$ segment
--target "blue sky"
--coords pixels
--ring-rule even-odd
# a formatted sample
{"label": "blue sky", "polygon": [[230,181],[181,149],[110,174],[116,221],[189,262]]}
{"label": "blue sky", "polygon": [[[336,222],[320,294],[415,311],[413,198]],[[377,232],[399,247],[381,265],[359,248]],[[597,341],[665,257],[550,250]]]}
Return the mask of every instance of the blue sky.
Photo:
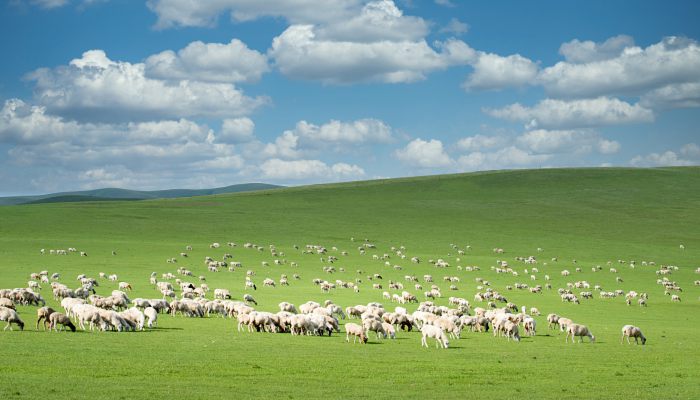
{"label": "blue sky", "polygon": [[207,2],[176,0],[12,0],[0,6],[0,46],[5,62],[0,64],[0,196],[117,186],[137,189],[198,188],[256,181],[295,185],[299,184],[497,169],[573,166],[652,166],[700,164],[700,25],[700,3],[689,1],[484,2],[436,1],[286,0],[222,0]]}

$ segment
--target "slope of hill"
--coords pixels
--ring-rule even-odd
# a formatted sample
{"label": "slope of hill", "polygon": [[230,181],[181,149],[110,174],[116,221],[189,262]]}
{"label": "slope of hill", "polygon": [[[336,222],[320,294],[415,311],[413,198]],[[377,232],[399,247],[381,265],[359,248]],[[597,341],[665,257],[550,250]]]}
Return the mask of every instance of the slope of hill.
{"label": "slope of hill", "polygon": [[[156,328],[138,332],[68,332],[45,334],[35,327],[36,307],[18,305],[17,311],[26,323],[24,332],[1,332],[7,385],[0,387],[0,398],[41,398],[49,386],[57,396],[96,399],[128,398],[138,389],[155,399],[177,397],[211,398],[254,391],[256,398],[339,398],[333,386],[342,381],[342,398],[376,398],[516,398],[528,393],[543,399],[620,398],[700,398],[700,347],[696,345],[700,289],[696,284],[700,248],[700,167],[647,169],[557,169],[488,172],[295,187],[266,191],[144,201],[55,203],[0,207],[0,288],[24,287],[32,272],[61,273],[60,281],[75,289],[79,273],[99,279],[98,295],[109,295],[121,281],[132,284],[129,298],[163,298],[149,281],[149,275],[168,282],[166,272],[197,285],[229,289],[234,301],[242,301],[244,292],[254,296],[256,311],[278,312],[280,302],[332,301],[341,307],[380,302],[391,312],[396,304],[383,296],[409,291],[422,302],[433,284],[443,291],[434,304],[450,307],[449,296],[467,299],[473,308],[490,306],[474,297],[488,290],[498,291],[517,307],[538,308],[537,333],[518,342],[464,328],[459,339],[451,336],[449,350],[422,347],[420,332],[396,330],[397,340],[380,339],[372,332],[367,345],[346,343],[343,325],[359,319],[339,319],[341,333],[323,337],[238,330],[236,319],[214,316],[199,318],[161,314]],[[588,326],[596,337],[595,343],[566,343],[564,333],[547,327],[546,314],[556,313]],[[639,325],[649,340],[645,346],[620,344],[620,328],[626,324]],[[625,303],[625,296],[602,297],[599,290],[648,293],[647,307]],[[656,280],[666,277],[682,287],[681,302],[673,302]],[[204,259],[225,260],[241,262],[241,268],[209,270]],[[47,283],[39,290],[52,308],[62,310]],[[568,288],[581,299],[580,304],[562,301],[558,292]],[[336,283],[338,288],[322,293],[314,278]],[[304,253],[305,245],[323,245],[329,254]],[[518,288],[517,284],[542,287],[540,294]],[[246,278],[257,282],[257,290],[244,290]],[[526,264],[517,257],[536,256],[537,264]],[[430,260],[444,259],[450,265],[439,269]],[[261,284],[266,277],[280,283],[275,288]],[[51,249],[72,249],[65,255],[51,255]],[[115,282],[99,277],[101,273],[119,275]],[[339,282],[357,284],[359,292],[345,288]],[[366,238],[377,247],[360,251]],[[88,392],[74,389],[95,380]],[[574,282],[586,282],[591,289],[576,288]],[[512,271],[495,271],[504,261]],[[281,275],[289,276],[289,286],[281,286]],[[418,304],[400,304],[413,313]],[[390,282],[404,284],[404,289],[391,289]],[[154,382],[153,370],[165,377]],[[591,291],[593,298],[583,298],[583,290]],[[192,276],[180,275],[183,268],[191,271]],[[672,266],[661,276],[661,265]],[[434,276],[432,283],[425,282],[424,275]]]}
{"label": "slope of hill", "polygon": [[107,188],[83,191],[65,192],[42,195],[26,196],[0,197],[0,205],[13,205],[24,204],[68,202],[81,201],[89,201],[91,197],[94,201],[115,200],[135,200],[188,197],[200,196],[229,193],[275,189],[283,186],[260,183],[246,183],[217,188],[203,189],[175,189],[152,191],[142,191],[114,188]]}

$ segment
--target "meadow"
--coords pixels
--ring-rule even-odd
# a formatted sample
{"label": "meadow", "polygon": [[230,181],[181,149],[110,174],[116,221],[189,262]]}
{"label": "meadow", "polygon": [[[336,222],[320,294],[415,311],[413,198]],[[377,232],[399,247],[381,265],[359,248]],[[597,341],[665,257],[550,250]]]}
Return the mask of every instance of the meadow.
{"label": "meadow", "polygon": [[[0,207],[0,288],[26,287],[30,272],[60,272],[62,282],[77,288],[76,275],[116,274],[134,287],[129,297],[161,298],[148,279],[151,272],[166,273],[182,266],[205,278],[210,288],[228,288],[236,300],[242,299],[246,270],[255,270],[257,309],[276,312],[278,302],[332,301],[343,307],[375,301],[392,310],[395,305],[381,297],[390,280],[401,282],[422,301],[423,297],[403,276],[432,274],[444,296],[435,303],[447,306],[447,296],[465,297],[474,306],[486,306],[472,301],[481,277],[513,303],[541,309],[537,335],[516,343],[485,333],[465,332],[445,350],[420,347],[420,333],[397,332],[397,340],[377,340],[372,334],[367,345],[346,343],[344,333],[323,337],[237,332],[235,319],[161,315],[156,329],[139,332],[44,332],[35,330],[36,307],[17,306],[26,329],[0,332],[3,378],[0,399],[59,397],[99,399],[178,398],[486,398],[700,398],[699,296],[700,238],[700,167],[647,169],[563,169],[490,172],[319,185],[234,194],[148,201],[59,203]],[[602,299],[597,294],[578,305],[561,301],[556,289],[583,279],[606,290],[649,292],[648,307],[626,306],[624,298]],[[588,326],[596,336],[596,343],[564,343],[564,334],[547,328],[546,313],[556,313]],[[682,286],[681,303],[673,303],[656,282],[660,265],[679,266],[668,278]],[[293,247],[309,244],[337,247],[334,275],[321,270],[330,264]],[[228,252],[244,266],[236,271],[207,272],[204,257],[219,259]],[[350,281],[361,279],[359,294],[341,287],[325,294],[311,281],[315,278]],[[620,344],[620,328],[627,323],[641,327],[648,340],[646,346]],[[550,275],[553,289],[535,295],[526,290],[505,290],[516,282],[545,285],[544,274]],[[531,282],[517,256],[537,256],[537,280]],[[64,249],[70,247],[87,252],[88,256],[40,254],[40,249]],[[261,287],[265,276],[278,281],[282,273],[290,276],[290,287]],[[519,276],[493,272],[497,260],[506,260]],[[268,245],[285,253],[286,264],[274,266]],[[381,273],[384,290],[374,290],[366,275]],[[109,294],[117,283],[101,280],[97,294]],[[461,277],[456,291],[448,291],[445,275]],[[391,265],[401,265],[399,271],[371,257],[389,252]],[[51,307],[60,308],[45,284],[41,293]],[[365,238],[377,246],[363,255],[357,249]],[[451,267],[437,268],[426,261],[442,257]],[[407,258],[402,260],[389,249],[405,245]],[[265,251],[242,248],[247,241],[265,247]],[[478,266],[481,270],[468,272],[456,266]],[[424,260],[418,265],[408,261],[414,255]],[[208,247],[213,241],[223,244],[218,250]],[[559,274],[564,268],[572,272],[568,278]],[[494,247],[504,248],[504,254],[493,254]],[[191,244],[187,258],[178,256]],[[165,262],[175,256],[177,265]]]}

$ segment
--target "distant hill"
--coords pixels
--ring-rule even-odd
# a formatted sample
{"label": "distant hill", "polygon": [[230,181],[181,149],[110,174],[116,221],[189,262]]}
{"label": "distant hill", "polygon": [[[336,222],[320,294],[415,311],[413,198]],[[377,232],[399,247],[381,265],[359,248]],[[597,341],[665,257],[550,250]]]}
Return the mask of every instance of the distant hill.
{"label": "distant hill", "polygon": [[217,188],[201,189],[174,189],[151,191],[140,191],[116,188],[106,188],[84,191],[65,192],[42,195],[6,197],[0,197],[0,206],[5,205],[34,204],[45,203],[71,202],[94,201],[112,201],[135,200],[157,199],[190,197],[221,194],[244,192],[281,188],[282,186],[260,183],[246,183]]}

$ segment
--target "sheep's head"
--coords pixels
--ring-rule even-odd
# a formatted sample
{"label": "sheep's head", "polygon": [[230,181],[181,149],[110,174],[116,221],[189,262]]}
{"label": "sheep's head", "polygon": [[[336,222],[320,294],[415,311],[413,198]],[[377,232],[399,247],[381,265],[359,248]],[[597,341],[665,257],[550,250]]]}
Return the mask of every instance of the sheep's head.
{"label": "sheep's head", "polygon": [[20,328],[20,330],[22,330],[23,331],[25,323],[24,325],[24,322],[20,321],[17,322],[17,323]]}
{"label": "sheep's head", "polygon": [[643,337],[641,339],[643,345],[645,345],[646,341],[646,339],[647,338]]}

